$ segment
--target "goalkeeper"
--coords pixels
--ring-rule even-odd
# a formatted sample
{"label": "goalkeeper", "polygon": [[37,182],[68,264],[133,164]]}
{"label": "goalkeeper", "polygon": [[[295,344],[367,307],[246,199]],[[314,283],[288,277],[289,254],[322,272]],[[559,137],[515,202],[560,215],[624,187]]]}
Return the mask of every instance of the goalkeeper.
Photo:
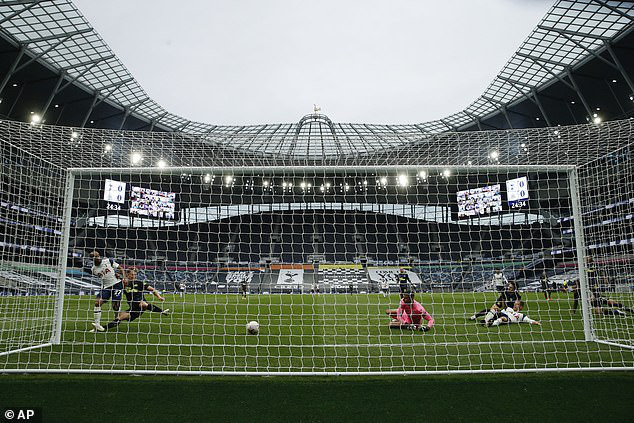
{"label": "goalkeeper", "polygon": [[[386,314],[392,319],[389,324],[390,329],[403,329],[427,332],[434,326],[435,322],[433,318],[418,301],[414,299],[415,294],[412,292],[401,293],[401,301],[398,309],[390,309],[386,310]],[[426,325],[421,324],[423,319],[427,321]]]}
{"label": "goalkeeper", "polygon": [[160,302],[165,300],[156,289],[150,285],[145,283],[137,278],[137,272],[135,268],[126,269],[124,281],[126,299],[130,310],[119,312],[118,316],[112,321],[107,324],[102,330],[96,329],[101,332],[118,326],[123,321],[133,321],[140,317],[143,312],[147,310],[159,313],[163,315],[169,314],[169,309],[164,310],[159,307],[147,302],[144,297],[144,291],[150,291]]}

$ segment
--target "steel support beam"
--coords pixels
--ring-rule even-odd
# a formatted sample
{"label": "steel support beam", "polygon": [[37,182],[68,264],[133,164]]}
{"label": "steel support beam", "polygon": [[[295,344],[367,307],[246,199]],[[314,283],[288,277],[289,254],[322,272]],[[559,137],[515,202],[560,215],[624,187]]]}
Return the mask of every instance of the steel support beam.
{"label": "steel support beam", "polygon": [[479,131],[483,131],[480,120],[475,116],[471,114],[465,110],[462,111],[475,122],[477,126]]}
{"label": "steel support beam", "polygon": [[[40,1],[29,2],[30,4],[22,9],[15,12],[11,14],[0,20],[0,25],[10,20],[24,12],[32,8],[40,3],[47,1],[54,1],[52,0],[38,0]],[[9,6],[26,4],[28,2],[21,1],[3,1],[1,6]]]}
{"label": "steel support beam", "polygon": [[[597,59],[602,61],[611,67],[616,68],[616,65],[608,60],[602,57],[593,50],[590,49],[585,46],[571,37],[569,33],[571,32],[575,35],[585,36],[586,35],[577,34],[572,31],[568,31],[562,30],[555,28],[549,28],[549,30],[560,33],[562,36]],[[593,37],[603,41],[609,41],[609,38],[603,37]]]}
{"label": "steel support beam", "polygon": [[61,71],[56,84],[56,85],[49,96],[46,102],[41,111],[41,115],[43,119],[50,105],[58,91],[66,75],[65,71]]}
{"label": "steel support beam", "polygon": [[14,74],[15,70],[23,56],[25,52],[26,48],[26,46],[22,45],[19,50],[18,54],[16,58],[7,72],[4,78],[0,84],[0,96],[8,83],[12,75]]}
{"label": "steel support beam", "polygon": [[595,2],[617,14],[630,20],[630,21],[634,21],[634,17],[631,16],[617,8],[610,5],[604,1],[600,0],[592,0]]}
{"label": "steel support beam", "polygon": [[494,100],[488,97],[483,95],[482,98],[487,101],[494,106],[497,110],[501,112],[505,118],[510,129],[514,129],[513,125],[512,124],[508,115],[508,111],[506,105],[505,105]]}
{"label": "steel support beam", "polygon": [[94,31],[92,27],[88,27],[88,28],[81,30],[74,31],[65,33],[55,34],[38,38],[30,39],[20,42],[22,44],[30,44],[58,39],[63,37],[67,39],[78,35]]}
{"label": "steel support beam", "polygon": [[557,74],[551,69],[543,65],[543,63],[551,64],[555,66],[561,66],[565,71],[566,66],[560,63],[553,61],[539,58],[534,56],[521,53],[516,53],[518,56],[530,59],[531,60],[558,80],[565,85],[574,90],[574,87],[568,82],[564,79],[558,74]]}
{"label": "steel support beam", "polygon": [[578,96],[585,108],[590,118],[591,118],[593,114],[592,110],[587,102],[573,76],[572,73],[571,69],[567,66],[566,70],[568,77],[570,80]]}
{"label": "steel support beam", "polygon": [[547,26],[543,25],[539,25],[536,27],[545,31],[556,32],[562,34],[562,35],[575,36],[590,38],[601,40],[609,40],[609,37],[595,35],[593,34],[583,33],[571,30],[566,30]]}
{"label": "steel support beam", "polygon": [[605,41],[604,44],[611,57],[615,64],[617,68],[626,82],[630,90],[630,91],[634,93],[634,84],[628,73],[624,69],[619,59],[613,49],[610,42]]}
{"label": "steel support beam", "polygon": [[533,89],[532,87],[531,92],[540,111],[546,122],[548,127],[552,126],[551,122],[538,96],[537,91],[534,87]]}
{"label": "steel support beam", "polygon": [[86,114],[81,123],[80,128],[84,128],[86,123],[91,115],[99,97],[99,92],[95,91],[91,105],[88,109]]}

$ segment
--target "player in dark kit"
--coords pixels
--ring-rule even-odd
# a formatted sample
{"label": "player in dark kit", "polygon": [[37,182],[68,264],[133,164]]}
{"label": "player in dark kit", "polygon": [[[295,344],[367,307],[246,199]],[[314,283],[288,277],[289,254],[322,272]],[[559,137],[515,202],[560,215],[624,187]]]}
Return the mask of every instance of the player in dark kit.
{"label": "player in dark kit", "polygon": [[246,281],[242,281],[240,284],[241,290],[241,295],[243,299],[247,299],[248,285]]}
{"label": "player in dark kit", "polygon": [[398,277],[399,289],[401,293],[407,293],[411,291],[411,282],[409,276],[404,268],[401,268],[399,272]]}
{"label": "player in dark kit", "polygon": [[[634,307],[627,307],[623,304],[617,301],[608,298],[604,298],[598,291],[593,291],[590,295],[590,303],[593,313],[603,315],[625,316],[629,313],[634,314]],[[572,313],[576,313],[581,295],[579,283],[578,283],[573,286],[573,304]]]}
{"label": "player in dark kit", "polygon": [[521,300],[521,295],[518,290],[514,282],[509,282],[506,287],[506,290],[500,293],[500,295],[493,306],[488,309],[484,309],[473,315],[469,317],[469,320],[475,320],[479,317],[485,316],[485,324],[488,316],[489,319],[493,317],[489,315],[494,308],[499,309],[513,308],[515,302]]}
{"label": "player in dark kit", "polygon": [[550,285],[549,287],[550,282],[546,272],[543,272],[543,273],[540,279],[541,284],[541,288],[544,293],[544,296],[546,300],[551,300],[551,294]]}
{"label": "player in dark kit", "polygon": [[147,302],[144,297],[144,291],[150,291],[160,302],[165,300],[156,289],[150,285],[142,281],[137,279],[137,272],[135,268],[126,269],[124,281],[125,285],[124,289],[127,302],[130,310],[120,312],[115,320],[107,324],[103,329],[106,330],[116,327],[123,321],[134,321],[145,311],[161,313],[163,315],[169,314],[169,309],[164,310],[159,307]]}

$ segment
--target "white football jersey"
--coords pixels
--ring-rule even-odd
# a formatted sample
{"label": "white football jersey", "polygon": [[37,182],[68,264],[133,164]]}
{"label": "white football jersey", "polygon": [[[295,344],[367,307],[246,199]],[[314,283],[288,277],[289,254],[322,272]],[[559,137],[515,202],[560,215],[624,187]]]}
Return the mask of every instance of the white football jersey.
{"label": "white football jersey", "polygon": [[503,273],[497,274],[497,273],[493,275],[493,282],[496,287],[503,286],[505,285],[506,279]]}
{"label": "white football jersey", "polygon": [[101,280],[102,284],[102,288],[107,288],[113,286],[119,282],[115,275],[115,269],[119,268],[119,264],[106,258],[102,258],[102,262],[99,266],[93,265],[91,270],[93,275],[98,276]]}
{"label": "white football jersey", "polygon": [[512,308],[511,307],[507,307],[503,312],[508,318],[509,319],[509,323],[519,323],[523,321],[524,319],[524,314],[517,312]]}

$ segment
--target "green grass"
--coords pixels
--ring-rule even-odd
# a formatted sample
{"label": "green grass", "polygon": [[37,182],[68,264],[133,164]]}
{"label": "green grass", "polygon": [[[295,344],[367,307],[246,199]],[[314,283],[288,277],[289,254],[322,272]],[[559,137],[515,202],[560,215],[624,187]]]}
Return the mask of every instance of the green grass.
{"label": "green grass", "polygon": [[501,419],[522,422],[625,422],[634,420],[634,372],[567,372],[542,374],[409,376],[371,377],[185,377],[77,375],[13,375],[0,377],[0,407],[33,406],[41,407],[44,422],[86,422],[128,420],[136,422],[238,422],[245,421],[268,422],[367,422],[416,421],[489,422]]}
{"label": "green grass", "polygon": [[[159,371],[310,371],[314,372],[421,371],[600,367],[634,367],[634,351],[585,341],[581,313],[571,314],[571,299],[565,294],[555,294],[553,301],[546,302],[540,293],[523,294],[528,304],[525,314],[542,321],[543,326],[515,325],[493,328],[485,328],[465,318],[493,301],[494,294],[470,293],[438,294],[422,294],[419,299],[436,320],[436,327],[428,334],[388,330],[384,309],[398,306],[397,294],[386,298],[376,294],[340,295],[251,295],[246,301],[235,295],[188,295],[183,298],[171,296],[160,306],[172,309],[170,317],[147,312],[134,323],[123,323],[117,331],[100,334],[87,333],[92,319],[94,297],[66,297],[62,341],[60,345],[0,356],[0,369],[30,368],[111,370],[116,369]],[[54,300],[46,297],[2,297],[0,301],[0,352],[40,340],[48,340]],[[634,335],[634,317],[608,317],[596,316],[595,326],[602,337],[632,339]],[[248,336],[244,326],[251,319],[261,323],[261,335]],[[114,315],[105,305],[102,324]]]}

